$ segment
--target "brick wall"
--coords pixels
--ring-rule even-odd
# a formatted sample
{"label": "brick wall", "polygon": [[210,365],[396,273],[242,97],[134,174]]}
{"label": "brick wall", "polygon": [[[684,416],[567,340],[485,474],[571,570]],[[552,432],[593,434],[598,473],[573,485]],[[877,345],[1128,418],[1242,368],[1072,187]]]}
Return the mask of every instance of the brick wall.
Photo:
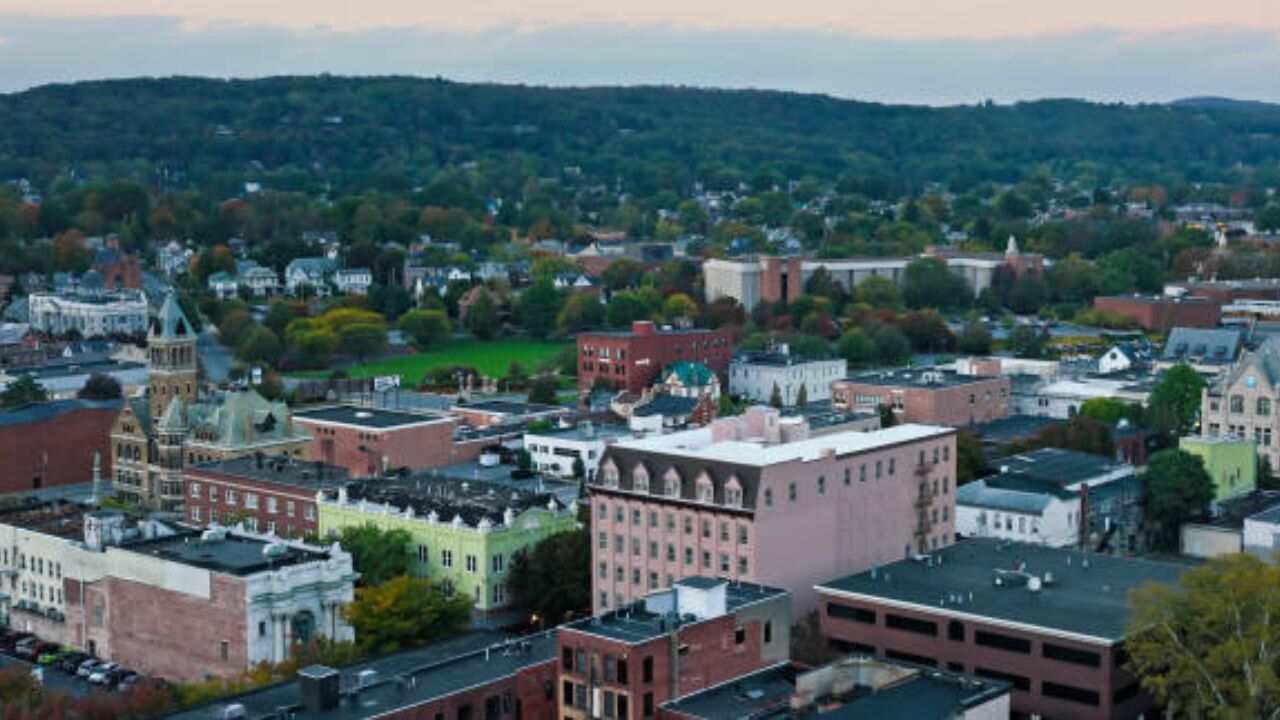
{"label": "brick wall", "polygon": [[97,452],[101,460],[101,472],[104,479],[112,478],[111,427],[119,411],[118,407],[72,409],[45,420],[20,424],[0,425],[0,494],[26,492],[39,488],[48,488],[89,482],[92,478],[93,454]]}
{"label": "brick wall", "polygon": [[363,428],[315,422],[298,416],[295,421],[307,428],[312,436],[309,458],[346,468],[352,477],[365,477],[382,474],[382,457],[386,457],[390,468],[406,467],[417,470],[439,467],[454,463],[453,443],[454,421],[441,421],[398,428]]}

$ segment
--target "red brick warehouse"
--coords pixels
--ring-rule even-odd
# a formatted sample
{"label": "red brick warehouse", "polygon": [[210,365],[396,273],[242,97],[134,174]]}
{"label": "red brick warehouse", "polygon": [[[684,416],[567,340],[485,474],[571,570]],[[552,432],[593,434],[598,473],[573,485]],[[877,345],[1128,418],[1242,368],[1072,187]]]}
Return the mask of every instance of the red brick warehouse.
{"label": "red brick warehouse", "polygon": [[732,340],[728,330],[683,329],[659,328],[651,321],[636,321],[629,332],[597,332],[580,334],[577,339],[578,359],[578,387],[580,392],[589,391],[599,380],[615,388],[637,394],[654,383],[665,366],[676,361],[691,361],[701,363],[723,377],[727,373],[732,351]]}

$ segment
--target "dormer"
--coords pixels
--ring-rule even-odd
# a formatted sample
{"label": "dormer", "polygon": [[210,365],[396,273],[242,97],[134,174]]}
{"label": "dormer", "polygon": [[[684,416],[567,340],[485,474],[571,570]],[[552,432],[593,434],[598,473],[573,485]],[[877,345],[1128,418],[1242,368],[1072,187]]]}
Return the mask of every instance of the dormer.
{"label": "dormer", "polygon": [[725,484],[724,489],[725,505],[729,507],[742,508],[743,494],[742,486],[736,475],[732,475]]}
{"label": "dormer", "polygon": [[604,486],[608,488],[618,488],[619,474],[617,466],[611,459],[604,461],[600,469],[600,475]]}
{"label": "dormer", "polygon": [[673,467],[666,472],[663,477],[664,489],[663,494],[669,497],[679,497],[681,490],[681,478],[677,470]]}
{"label": "dormer", "polygon": [[712,481],[708,474],[704,471],[698,477],[696,483],[696,495],[699,502],[710,504],[714,502],[714,486]]}
{"label": "dormer", "polygon": [[649,488],[649,473],[643,463],[638,463],[632,471],[632,476],[633,490],[637,492],[648,492]]}

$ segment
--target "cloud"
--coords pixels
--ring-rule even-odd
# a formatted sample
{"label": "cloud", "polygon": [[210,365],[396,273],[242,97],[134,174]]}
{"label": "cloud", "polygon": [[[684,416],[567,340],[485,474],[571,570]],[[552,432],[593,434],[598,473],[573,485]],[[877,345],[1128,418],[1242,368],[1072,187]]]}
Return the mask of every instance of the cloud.
{"label": "cloud", "polygon": [[355,75],[399,74],[446,77],[459,80],[562,85],[674,84],[785,89],[872,100],[933,104],[1054,97],[1082,97],[1099,100],[1160,101],[1186,96],[1212,94],[1280,101],[1280,86],[1274,82],[1280,50],[1280,32],[1219,26],[1154,32],[1105,29],[987,39],[907,39],[825,30],[780,29],[694,30],[669,25],[600,23],[545,27],[517,25],[465,32],[405,27],[351,31],[149,17],[51,18],[0,14],[9,44],[0,44],[0,90],[16,90],[42,83],[129,76],[193,75],[240,77],[328,72]]}

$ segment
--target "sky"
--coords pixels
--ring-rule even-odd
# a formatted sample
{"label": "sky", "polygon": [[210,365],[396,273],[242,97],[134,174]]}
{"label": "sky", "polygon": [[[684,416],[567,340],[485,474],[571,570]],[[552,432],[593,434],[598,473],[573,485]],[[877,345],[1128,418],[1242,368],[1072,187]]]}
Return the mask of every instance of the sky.
{"label": "sky", "polygon": [[561,85],[673,84],[794,90],[885,102],[944,104],[1064,97],[1135,103],[1209,94],[1280,102],[1280,0],[787,0],[645,0],[631,3],[576,0],[42,0],[38,3],[0,0],[0,93],[46,83],[117,77],[184,75],[241,77],[328,72],[349,75],[398,74],[445,77],[458,80]]}

